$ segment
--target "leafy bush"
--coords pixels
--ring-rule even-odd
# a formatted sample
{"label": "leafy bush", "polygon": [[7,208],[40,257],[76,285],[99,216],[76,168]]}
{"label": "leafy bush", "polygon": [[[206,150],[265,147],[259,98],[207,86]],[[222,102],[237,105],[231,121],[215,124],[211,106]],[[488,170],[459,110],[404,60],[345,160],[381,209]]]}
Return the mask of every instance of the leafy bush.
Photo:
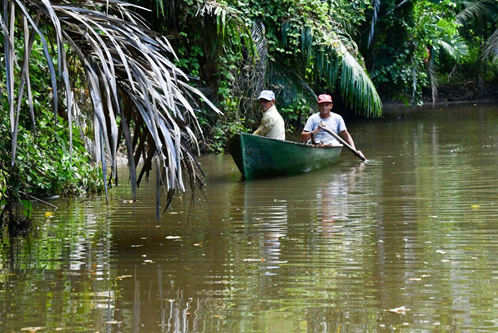
{"label": "leafy bush", "polygon": [[[78,196],[90,192],[99,192],[103,187],[103,182],[101,178],[99,168],[90,163],[90,156],[87,152],[82,141],[77,138],[73,138],[73,152],[71,156],[68,147],[69,138],[68,127],[60,117],[56,125],[49,125],[52,115],[45,113],[37,119],[37,130],[36,135],[24,128],[19,128],[18,139],[18,144],[15,163],[11,167],[11,142],[10,135],[0,136],[0,182],[8,183],[14,189],[18,189],[21,193],[26,193],[38,197],[43,197],[57,194],[64,196]],[[1,120],[3,128],[7,128],[7,118],[3,114]]]}

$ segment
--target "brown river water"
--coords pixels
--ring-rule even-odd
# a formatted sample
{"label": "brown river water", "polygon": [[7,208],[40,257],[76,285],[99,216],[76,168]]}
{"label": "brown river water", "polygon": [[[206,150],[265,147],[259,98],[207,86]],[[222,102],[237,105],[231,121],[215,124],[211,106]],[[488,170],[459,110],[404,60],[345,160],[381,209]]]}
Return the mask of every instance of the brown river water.
{"label": "brown river water", "polygon": [[172,208],[156,221],[154,178],[142,185],[138,192],[139,202],[132,204],[125,169],[121,170],[121,185],[111,189],[109,203],[102,197],[52,200],[57,210],[36,203],[34,229],[28,237],[2,240],[0,244],[0,332],[402,332],[498,332],[498,129],[498,107],[494,105],[467,105],[387,110],[384,119],[347,122],[358,148],[370,159],[364,163],[344,148],[338,165],[296,176],[244,182],[230,155],[203,156],[199,159],[207,175],[207,186],[204,192],[186,193],[174,200]]}

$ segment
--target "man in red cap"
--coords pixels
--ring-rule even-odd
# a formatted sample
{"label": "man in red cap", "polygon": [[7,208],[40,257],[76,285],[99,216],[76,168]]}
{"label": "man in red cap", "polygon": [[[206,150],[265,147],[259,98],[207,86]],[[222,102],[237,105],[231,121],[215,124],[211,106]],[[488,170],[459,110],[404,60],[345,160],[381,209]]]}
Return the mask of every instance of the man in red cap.
{"label": "man in red cap", "polygon": [[[301,141],[307,141],[311,139],[316,142],[321,142],[325,145],[338,145],[340,144],[333,136],[322,129],[319,125],[325,127],[341,136],[355,151],[356,149],[355,144],[353,139],[347,130],[345,123],[342,117],[338,114],[331,112],[333,105],[332,97],[327,94],[322,94],[318,96],[318,107],[320,112],[312,115],[308,120],[301,135]],[[363,154],[359,151],[357,152],[363,156]]]}

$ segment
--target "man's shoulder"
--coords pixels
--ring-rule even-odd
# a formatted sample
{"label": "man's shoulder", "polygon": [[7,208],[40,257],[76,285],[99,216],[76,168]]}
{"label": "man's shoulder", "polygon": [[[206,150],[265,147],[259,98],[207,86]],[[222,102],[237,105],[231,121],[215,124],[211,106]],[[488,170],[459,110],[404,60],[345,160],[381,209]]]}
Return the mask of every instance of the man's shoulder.
{"label": "man's shoulder", "polygon": [[343,119],[343,118],[340,114],[332,112],[329,114],[331,114],[331,118],[338,119]]}
{"label": "man's shoulder", "polygon": [[268,114],[274,117],[281,118],[281,114],[280,113],[274,105],[272,108],[267,111],[269,111]]}
{"label": "man's shoulder", "polygon": [[265,115],[270,115],[274,113],[278,113],[278,111],[276,107],[274,106],[272,106],[263,113]]}

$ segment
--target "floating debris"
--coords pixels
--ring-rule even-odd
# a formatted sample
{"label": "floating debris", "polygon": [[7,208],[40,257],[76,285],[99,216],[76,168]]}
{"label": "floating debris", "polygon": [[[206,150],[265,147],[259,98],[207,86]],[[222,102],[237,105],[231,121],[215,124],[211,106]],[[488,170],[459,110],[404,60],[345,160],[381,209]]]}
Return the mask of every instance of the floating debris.
{"label": "floating debris", "polygon": [[35,332],[39,330],[45,329],[45,327],[24,327],[26,328],[21,328],[21,331],[24,331]]}
{"label": "floating debris", "polygon": [[126,278],[130,278],[133,276],[131,275],[123,275],[115,278],[117,279],[115,280],[122,280]]}
{"label": "floating debris", "polygon": [[257,259],[247,258],[242,260],[245,262],[262,262],[267,261],[263,258]]}
{"label": "floating debris", "polygon": [[388,310],[388,312],[403,314],[405,314],[407,310],[408,311],[410,310],[408,309],[407,309],[403,306],[400,307]]}

